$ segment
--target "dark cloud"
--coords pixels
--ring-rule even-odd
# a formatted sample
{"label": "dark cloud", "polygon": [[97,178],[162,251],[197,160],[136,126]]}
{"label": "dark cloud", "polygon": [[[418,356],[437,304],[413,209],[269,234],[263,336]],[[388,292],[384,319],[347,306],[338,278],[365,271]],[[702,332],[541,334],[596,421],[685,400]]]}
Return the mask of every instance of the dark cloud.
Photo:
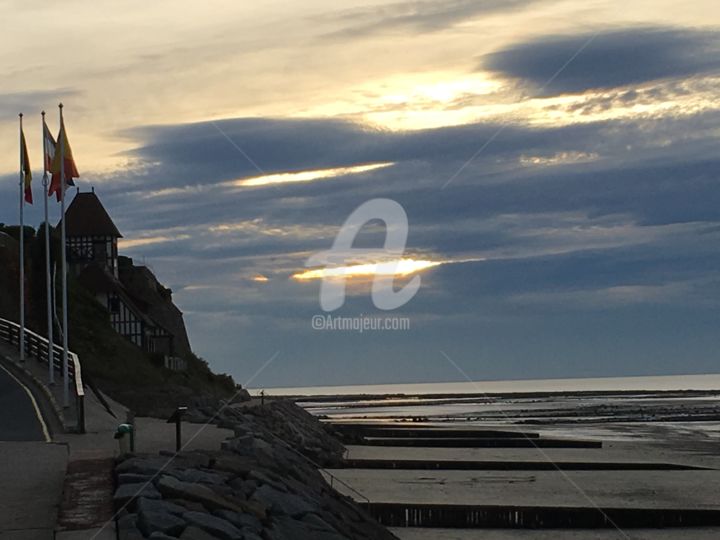
{"label": "dark cloud", "polygon": [[46,110],[50,114],[54,114],[59,101],[72,97],[78,96],[80,91],[72,89],[59,89],[50,91],[35,91],[0,94],[0,121],[17,119],[18,113],[22,112],[29,118],[39,118],[41,110]]}
{"label": "dark cloud", "polygon": [[[581,92],[592,89],[612,88],[669,78],[677,78],[717,71],[720,67],[720,32],[667,28],[631,28],[594,34],[588,33],[569,36],[549,36],[518,44],[482,57],[480,68],[498,73],[503,76],[519,80],[545,95]],[[548,84],[549,80],[557,74],[555,78]]]}
{"label": "dark cloud", "polygon": [[449,0],[442,2],[428,0],[399,2],[380,6],[347,10],[338,15],[334,14],[329,17],[335,24],[339,23],[345,25],[342,29],[332,33],[327,37],[342,37],[374,34],[379,32],[408,30],[428,32],[450,27],[465,20],[487,14],[517,10],[538,2],[540,0],[487,0],[480,2],[476,0]]}
{"label": "dark cloud", "polygon": [[[215,123],[207,122],[167,127],[153,127],[136,130],[126,134],[144,142],[130,155],[148,168],[139,176],[128,175],[123,181],[136,184],[147,190],[146,177],[152,174],[152,188],[197,185],[206,186],[249,176],[271,173],[351,166],[367,163],[388,162],[461,163],[476,152],[500,128],[499,124],[487,123],[405,132],[396,132],[368,129],[358,124],[346,121],[308,119],[290,120],[268,119],[233,119]],[[488,167],[486,156],[495,160],[510,156],[517,157],[518,152],[548,152],[560,150],[570,151],[588,148],[607,126],[603,124],[550,128],[536,128],[505,126],[502,134],[480,160]],[[284,196],[299,189],[304,193],[319,189],[333,189],[330,183],[316,183],[297,188],[289,185],[283,188]]]}
{"label": "dark cloud", "polygon": [[[720,287],[714,274],[720,260],[713,248],[720,240],[720,160],[716,159],[718,112],[674,118],[609,121],[557,127],[510,126],[445,190],[439,188],[499,127],[491,123],[409,132],[370,131],[350,122],[320,120],[234,119],[221,122],[144,128],[129,133],[140,145],[131,153],[139,168],[129,172],[119,171],[96,185],[96,190],[127,239],[156,235],[170,240],[122,250],[153,267],[163,281],[175,289],[177,301],[186,313],[195,347],[219,369],[231,371],[241,380],[280,348],[285,354],[259,384],[396,380],[411,371],[416,379],[458,378],[434,351],[444,349],[459,361],[487,362],[469,374],[487,377],[587,375],[588,366],[603,365],[596,375],[641,372],[646,354],[654,353],[657,361],[649,371],[672,372],[671,350],[663,332],[669,328],[686,351],[703,352],[697,343],[720,345],[716,331],[708,326]],[[291,282],[288,275],[303,268],[308,254],[329,248],[336,230],[355,207],[374,196],[395,198],[406,209],[410,223],[408,252],[449,259],[486,259],[441,266],[424,274],[420,294],[395,314],[410,316],[417,331],[382,336],[320,335],[309,330],[309,316],[318,312],[318,283]],[[230,189],[221,182],[258,173],[237,146],[268,173],[392,160],[394,167],[329,180],[262,188]],[[0,178],[0,221],[12,222],[16,216],[17,177]],[[576,153],[596,156],[592,160],[546,165],[523,165],[521,156],[551,157]],[[342,315],[375,314],[368,294],[349,297]],[[381,245],[383,232],[368,232],[359,239],[363,245]],[[221,223],[251,223],[219,234],[210,228]],[[29,223],[39,223],[43,206],[37,203],[27,214]],[[602,345],[586,350],[588,341],[622,348],[604,357]],[[247,279],[258,272],[272,279],[263,286]],[[79,185],[86,190],[93,174],[88,173]],[[703,370],[705,364],[698,360],[691,369]],[[388,354],[397,355],[389,368]],[[574,354],[586,354],[573,364]]]}

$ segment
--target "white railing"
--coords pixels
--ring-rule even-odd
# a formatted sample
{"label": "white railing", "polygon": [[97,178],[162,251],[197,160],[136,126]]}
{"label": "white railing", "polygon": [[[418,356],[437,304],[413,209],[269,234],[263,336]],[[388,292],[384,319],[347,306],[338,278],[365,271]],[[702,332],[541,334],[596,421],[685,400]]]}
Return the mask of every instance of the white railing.
{"label": "white railing", "polygon": [[[76,397],[77,415],[77,428],[80,433],[85,433],[84,388],[82,378],[81,365],[77,354],[68,351],[68,374],[73,380],[74,393]],[[49,360],[49,343],[47,339],[26,328],[24,348],[26,355],[33,356],[43,363],[47,364]],[[19,348],[20,334],[20,324],[0,318],[0,339],[5,341]],[[53,349],[53,369],[62,376],[62,360],[63,348],[55,343]]]}

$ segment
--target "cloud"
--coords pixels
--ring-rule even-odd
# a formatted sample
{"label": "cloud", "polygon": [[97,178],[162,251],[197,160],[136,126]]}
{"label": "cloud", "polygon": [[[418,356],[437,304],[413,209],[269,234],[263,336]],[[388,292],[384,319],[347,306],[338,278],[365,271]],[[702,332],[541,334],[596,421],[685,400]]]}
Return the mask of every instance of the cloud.
{"label": "cloud", "polygon": [[487,0],[480,2],[476,0],[448,0],[441,2],[423,0],[398,2],[369,8],[355,8],[330,16],[333,22],[344,25],[342,29],[332,33],[328,36],[339,37],[366,35],[387,31],[419,31],[424,32],[435,31],[450,27],[463,21],[484,15],[517,10],[538,2],[540,0]]}
{"label": "cloud", "polygon": [[[540,91],[545,95],[578,93],[593,89],[612,88],[639,84],[660,79],[685,77],[718,71],[720,67],[720,32],[673,28],[649,28],[645,27],[563,36],[547,36],[516,44],[508,48],[483,56],[480,62],[480,69],[494,72],[504,77],[517,79],[534,91]],[[547,82],[557,73],[556,77],[547,85]]]}
{"label": "cloud", "polygon": [[[486,123],[409,132],[373,130],[351,122],[320,119],[229,119],[218,123],[225,134],[268,174],[392,162],[393,166],[316,181],[278,183],[240,188],[226,183],[256,174],[254,167],[210,122],[134,129],[138,145],[132,153],[141,171],[118,171],[96,186],[96,191],[128,241],[122,252],[154,267],[160,278],[177,292],[177,302],[187,314],[195,346],[229,362],[239,353],[262,356],[263,346],[291,347],[305,367],[336,345],[349,352],[348,336],[320,337],[309,332],[309,318],[318,312],[318,280],[293,280],[310,255],[330,248],[336,232],[353,209],[371,197],[390,197],[403,205],[410,221],[406,257],[418,261],[457,261],[463,264],[441,264],[422,273],[422,289],[398,315],[411,316],[421,335],[397,337],[398,358],[426,358],[430,348],[468,342],[468,348],[489,346],[493,354],[508,358],[507,342],[518,355],[526,339],[517,339],[517,327],[536,328],[538,333],[572,342],[577,332],[568,331],[579,319],[597,317],[605,330],[633,323],[630,311],[653,308],[673,320],[672,310],[691,311],[696,322],[720,288],[711,278],[720,261],[713,247],[720,242],[720,191],[717,187],[720,160],[716,159],[718,112],[676,118],[617,120],[553,127],[510,124],[446,191],[439,188],[498,128],[498,124]],[[350,291],[342,314],[375,313],[368,290]],[[15,215],[15,177],[0,181],[0,214]],[[365,228],[353,247],[378,248],[386,235],[380,225]],[[371,341],[354,344],[370,356],[387,357],[393,346],[374,335]],[[214,344],[217,332],[238,337],[233,349],[223,353]],[[39,223],[43,208],[28,208],[28,223]],[[555,354],[548,340],[548,358]]]}
{"label": "cloud", "polygon": [[17,120],[18,115],[21,111],[28,117],[39,118],[41,110],[46,110],[50,114],[55,113],[58,102],[69,97],[79,96],[80,91],[68,88],[64,88],[50,91],[34,91],[0,94],[0,121]]}

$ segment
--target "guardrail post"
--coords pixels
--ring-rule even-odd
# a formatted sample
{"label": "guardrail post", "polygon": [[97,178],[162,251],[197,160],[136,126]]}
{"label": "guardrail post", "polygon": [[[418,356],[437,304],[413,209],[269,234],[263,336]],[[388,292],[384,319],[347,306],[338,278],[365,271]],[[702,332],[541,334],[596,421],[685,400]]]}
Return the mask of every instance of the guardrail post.
{"label": "guardrail post", "polygon": [[84,396],[77,396],[78,404],[78,432],[82,434],[86,433],[85,420]]}

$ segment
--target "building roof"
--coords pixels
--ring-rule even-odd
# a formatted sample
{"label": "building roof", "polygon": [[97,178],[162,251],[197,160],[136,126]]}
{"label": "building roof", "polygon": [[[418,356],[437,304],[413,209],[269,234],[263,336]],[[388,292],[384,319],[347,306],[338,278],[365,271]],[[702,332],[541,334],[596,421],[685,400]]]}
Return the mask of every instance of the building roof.
{"label": "building roof", "polygon": [[121,238],[122,236],[93,190],[90,192],[78,192],[69,206],[66,210],[65,215],[67,220],[66,225],[66,233],[68,237],[87,236],[111,236],[117,238]]}

